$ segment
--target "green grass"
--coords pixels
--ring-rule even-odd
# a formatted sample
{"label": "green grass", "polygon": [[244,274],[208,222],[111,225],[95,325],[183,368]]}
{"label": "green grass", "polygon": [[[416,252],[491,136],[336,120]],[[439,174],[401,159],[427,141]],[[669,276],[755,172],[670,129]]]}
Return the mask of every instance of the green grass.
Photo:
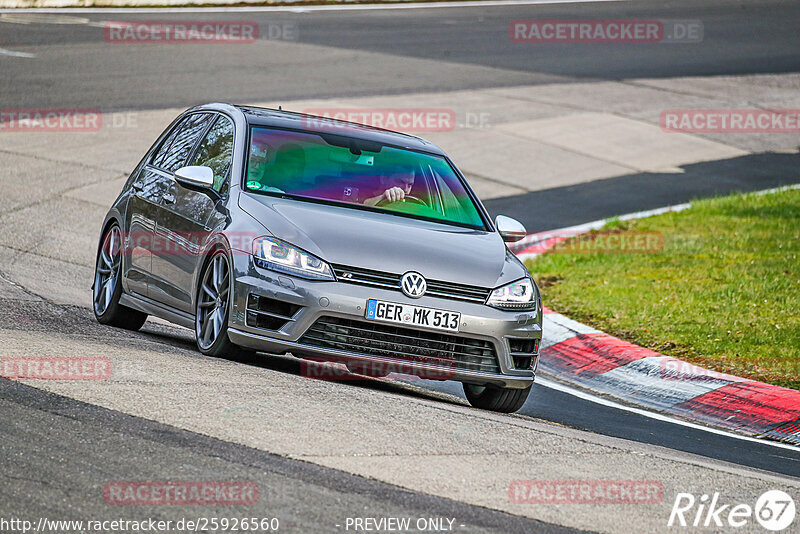
{"label": "green grass", "polygon": [[800,189],[761,195],[746,194],[697,201],[687,210],[629,222],[616,220],[608,226],[614,231],[661,232],[664,240],[663,252],[650,254],[548,253],[527,264],[542,289],[544,306],[633,343],[719,371],[800,390]]}

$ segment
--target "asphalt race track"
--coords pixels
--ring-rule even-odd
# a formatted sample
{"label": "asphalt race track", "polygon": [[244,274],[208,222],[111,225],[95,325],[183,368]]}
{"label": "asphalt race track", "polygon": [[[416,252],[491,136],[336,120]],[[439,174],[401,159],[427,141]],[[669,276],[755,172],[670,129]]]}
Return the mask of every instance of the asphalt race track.
{"label": "asphalt race track", "polygon": [[[203,47],[182,47],[177,53],[169,47],[110,45],[98,40],[99,28],[81,22],[82,17],[93,21],[150,19],[134,14],[97,15],[63,12],[57,24],[3,24],[2,48],[29,47],[43,51],[53,46],[63,51],[58,57],[42,58],[47,70],[31,69],[28,61],[5,62],[0,83],[0,100],[21,107],[100,107],[106,109],[146,109],[185,106],[219,100],[236,102],[417,92],[589,80],[797,72],[800,37],[788,21],[800,18],[800,6],[791,1],[739,1],[699,2],[681,0],[673,2],[621,2],[488,8],[288,13],[284,12],[248,13],[246,19],[258,22],[264,36],[269,24],[296,23],[296,42],[307,46],[290,48],[277,41],[263,43],[256,54],[244,54],[239,48],[219,46],[211,57]],[[624,47],[614,44],[593,47],[591,55],[580,44],[560,44],[541,54],[496,36],[507,35],[509,21],[534,17],[550,19],[591,18],[672,19],[704,21],[707,47],[665,46]],[[213,13],[201,17],[159,13],[158,20],[241,20],[240,13]],[[395,61],[369,62],[370,54],[389,54]]]}
{"label": "asphalt race track", "polygon": [[[260,487],[258,515],[280,517],[283,532],[344,532],[347,517],[455,517],[458,532],[664,531],[675,492],[741,491],[743,498],[777,487],[800,487],[800,450],[689,427],[598,404],[538,383],[518,415],[482,414],[468,407],[458,384],[422,381],[392,382],[364,379],[333,383],[304,379],[294,358],[261,356],[242,362],[205,358],[195,351],[190,331],[152,320],[137,334],[97,325],[88,306],[94,248],[104,208],[91,198],[93,190],[114,197],[123,178],[175,110],[206,102],[388,102],[419,106],[415,98],[506,98],[519,87],[576,91],[574,103],[534,98],[519,105],[549,107],[533,120],[560,118],[550,107],[566,109],[593,91],[624,108],[628,92],[657,87],[667,99],[700,98],[686,89],[697,79],[742,107],[767,106],[737,84],[753,80],[787,94],[800,94],[800,34],[790,21],[800,21],[800,3],[787,1],[678,0],[422,9],[133,14],[119,13],[0,14],[0,108],[97,108],[108,114],[135,114],[141,126],[92,144],[70,133],[24,138],[0,131],[0,355],[105,354],[121,369],[118,382],[87,386],[0,381],[0,517],[71,519],[242,515],[233,507],[109,507],[103,500],[103,484],[116,480],[250,480]],[[518,218],[530,230],[543,231],[733,191],[756,191],[800,182],[797,135],[700,139],[696,145],[720,155],[674,164],[630,166],[616,173],[617,160],[605,162],[607,173],[582,177],[570,169],[534,186],[502,182],[470,167],[471,131],[433,139],[445,149],[465,154],[465,173],[486,185],[488,210]],[[545,49],[520,46],[507,39],[509,21],[534,18],[672,19],[704,21],[704,46],[677,45],[557,44]],[[665,486],[664,503],[650,509],[649,523],[631,524],[642,512],[622,507],[529,508],[507,502],[510,480],[642,477],[651,471]],[[103,42],[103,21],[130,20],[254,20],[262,30],[262,40],[248,48],[230,45],[126,45]],[[287,23],[298,32],[291,40],[269,40],[265,28]],[[717,89],[717,76],[731,91]]]}

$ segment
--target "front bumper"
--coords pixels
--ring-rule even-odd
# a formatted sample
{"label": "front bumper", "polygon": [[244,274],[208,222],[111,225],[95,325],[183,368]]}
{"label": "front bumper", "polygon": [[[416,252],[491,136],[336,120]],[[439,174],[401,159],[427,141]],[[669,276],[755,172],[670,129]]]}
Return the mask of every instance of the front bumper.
{"label": "front bumper", "polygon": [[[534,382],[538,354],[529,369],[517,369],[506,338],[541,340],[541,310],[523,311],[503,311],[482,304],[429,296],[413,300],[397,290],[341,282],[311,281],[277,273],[256,267],[250,255],[240,253],[233,256],[234,276],[233,299],[228,333],[232,343],[268,353],[291,353],[300,356],[346,363],[371,364],[379,363],[403,373],[427,378],[448,379],[479,385],[491,385],[508,388],[527,388]],[[335,318],[364,321],[366,302],[371,298],[398,303],[461,312],[461,323],[458,336],[488,342],[495,350],[498,372],[487,372],[419,362],[384,355],[313,345],[300,341],[304,334],[321,318]],[[251,294],[301,307],[287,321],[276,329],[258,328],[247,322],[247,299]],[[441,333],[441,331],[412,326],[413,330]]]}

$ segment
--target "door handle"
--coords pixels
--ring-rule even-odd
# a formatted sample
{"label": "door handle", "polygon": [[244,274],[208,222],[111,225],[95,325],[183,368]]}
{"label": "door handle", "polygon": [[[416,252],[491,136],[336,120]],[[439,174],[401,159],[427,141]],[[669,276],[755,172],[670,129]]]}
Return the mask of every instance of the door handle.
{"label": "door handle", "polygon": [[175,197],[171,194],[164,194],[162,198],[163,198],[164,202],[168,204],[174,204],[175,202]]}

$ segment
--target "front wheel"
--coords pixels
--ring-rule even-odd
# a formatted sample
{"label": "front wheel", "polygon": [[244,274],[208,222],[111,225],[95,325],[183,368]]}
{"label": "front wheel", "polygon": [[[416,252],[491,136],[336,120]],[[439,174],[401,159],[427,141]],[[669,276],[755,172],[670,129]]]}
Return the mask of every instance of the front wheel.
{"label": "front wheel", "polygon": [[196,302],[195,326],[196,340],[198,348],[203,354],[219,357],[236,357],[248,352],[230,342],[227,332],[227,326],[231,299],[232,275],[227,254],[222,250],[218,250],[210,258],[205,267],[200,279]]}
{"label": "front wheel", "polygon": [[131,330],[138,330],[145,322],[148,314],[123,306],[119,302],[122,292],[121,275],[122,241],[119,226],[113,224],[102,237],[102,243],[98,252],[93,289],[93,309],[96,319],[102,324],[119,327]]}
{"label": "front wheel", "polygon": [[523,389],[510,389],[491,386],[482,386],[464,383],[463,388],[467,399],[471,405],[477,408],[505,413],[512,413],[517,411],[523,406],[529,395],[531,390],[531,385]]}

